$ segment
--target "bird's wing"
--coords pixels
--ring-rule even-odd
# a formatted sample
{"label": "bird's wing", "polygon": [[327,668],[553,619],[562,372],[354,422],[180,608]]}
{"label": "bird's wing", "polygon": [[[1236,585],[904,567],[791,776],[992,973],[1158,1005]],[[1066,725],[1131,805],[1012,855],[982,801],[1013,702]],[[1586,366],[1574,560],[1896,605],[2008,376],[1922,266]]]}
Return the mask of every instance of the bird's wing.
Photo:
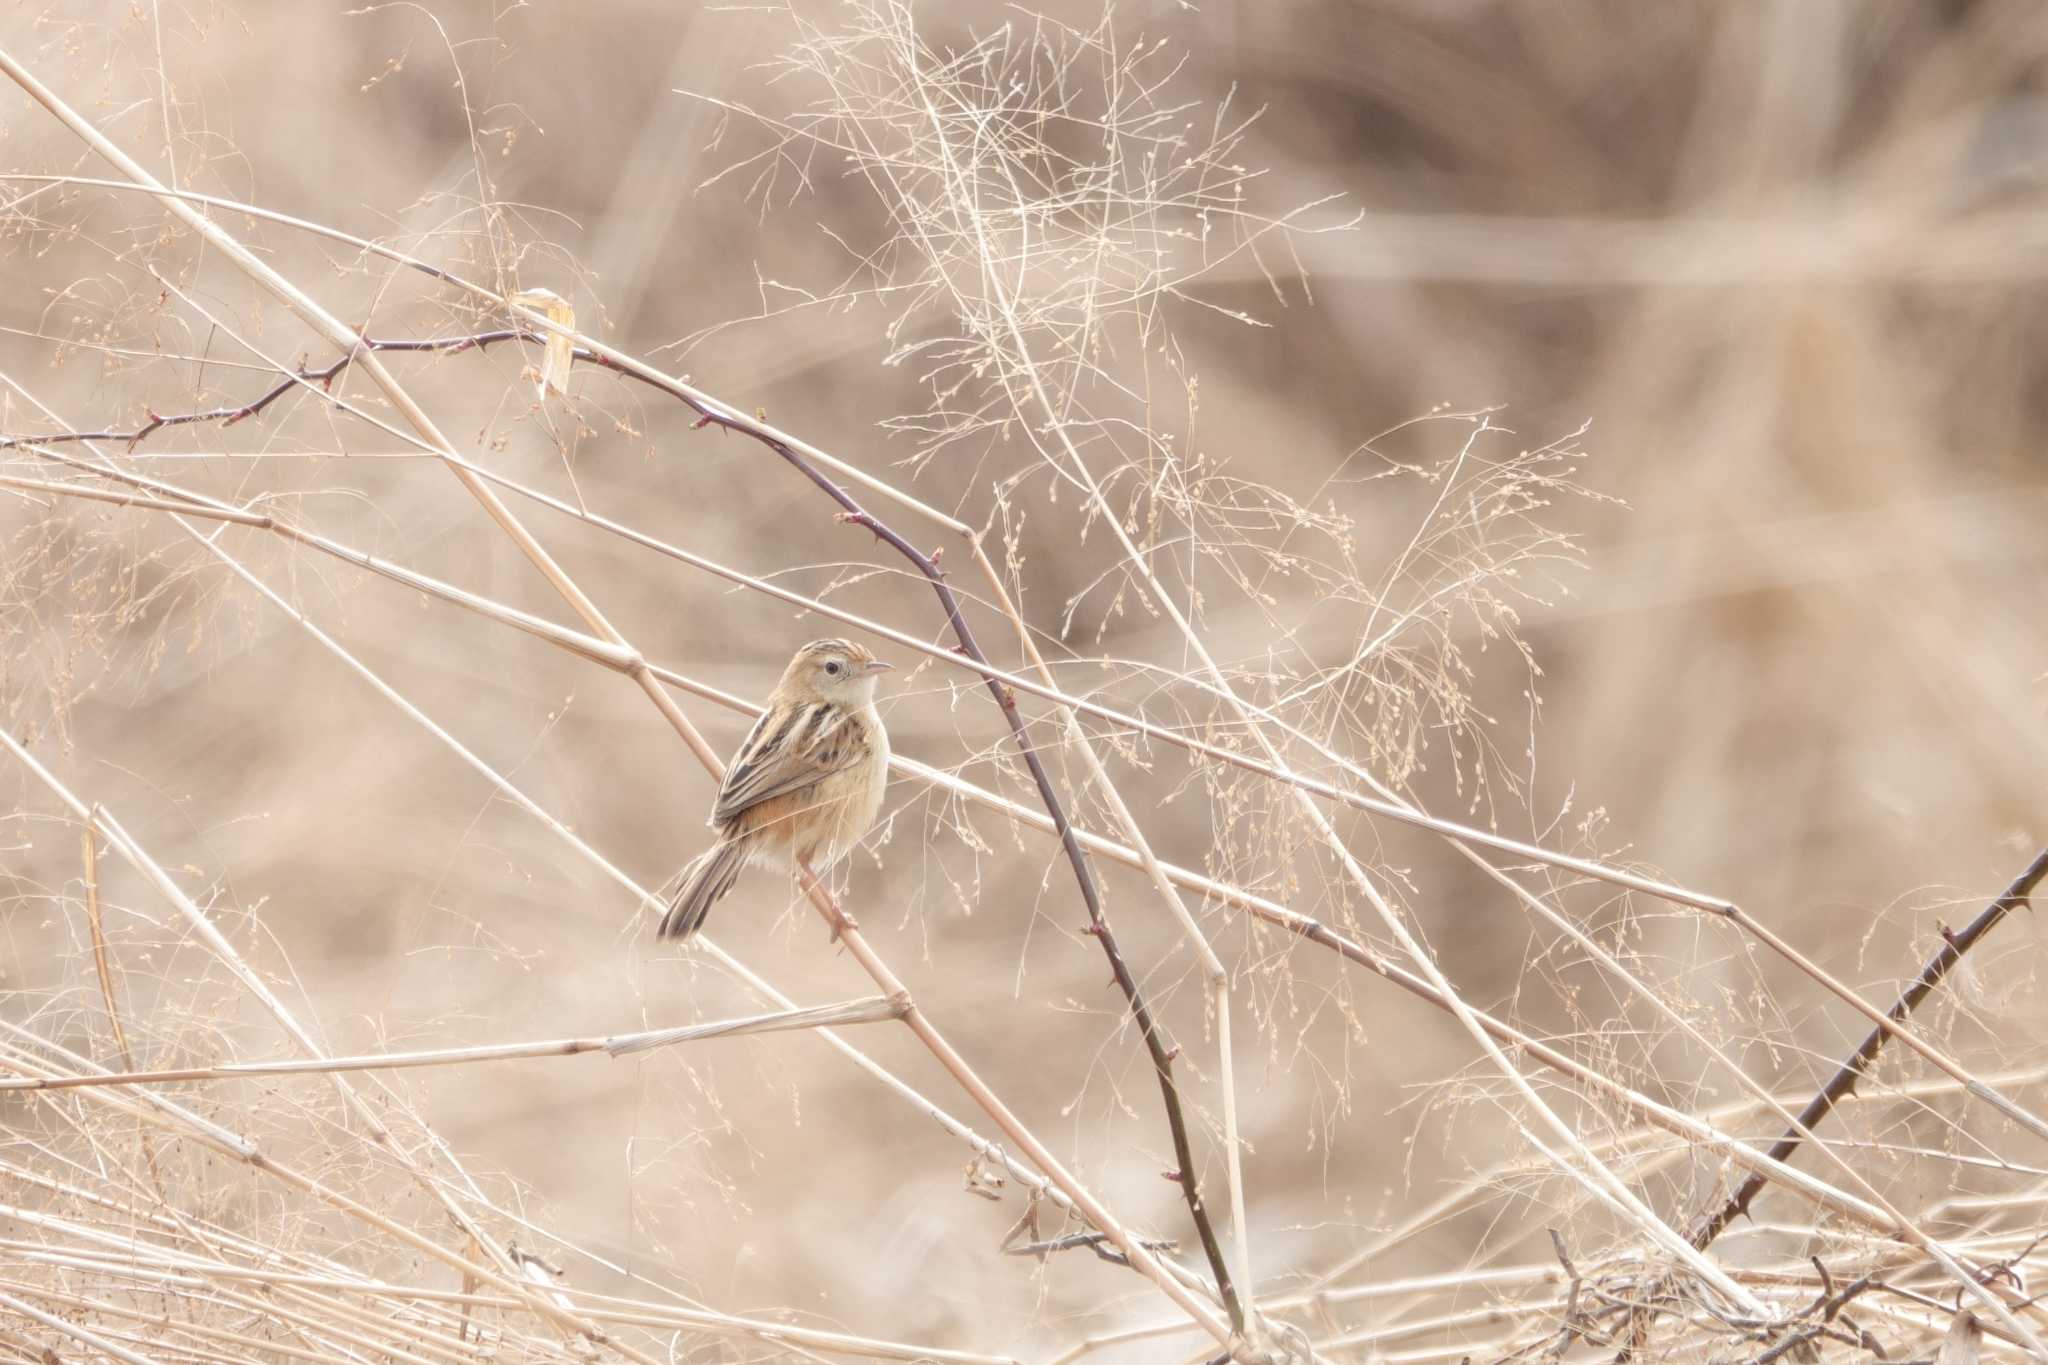
{"label": "bird's wing", "polygon": [[866,736],[852,714],[844,707],[815,703],[794,708],[786,714],[770,712],[758,721],[728,769],[710,818],[714,826],[724,826],[748,809],[764,801],[804,788],[857,763],[867,751]]}

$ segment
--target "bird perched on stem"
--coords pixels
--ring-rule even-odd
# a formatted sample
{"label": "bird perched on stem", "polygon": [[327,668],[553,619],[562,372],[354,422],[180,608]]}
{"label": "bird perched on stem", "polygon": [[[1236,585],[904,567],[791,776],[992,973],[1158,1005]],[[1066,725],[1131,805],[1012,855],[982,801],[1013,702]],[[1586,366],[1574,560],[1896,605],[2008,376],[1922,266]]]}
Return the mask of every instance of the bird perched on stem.
{"label": "bird perched on stem", "polygon": [[719,832],[717,842],[687,867],[657,931],[662,938],[685,938],[698,930],[713,903],[723,896],[750,862],[821,867],[845,853],[874,821],[884,792],[889,752],[887,735],[873,701],[879,674],[892,668],[862,646],[839,638],[807,643],[795,653],[759,719],[729,764],[708,823]]}

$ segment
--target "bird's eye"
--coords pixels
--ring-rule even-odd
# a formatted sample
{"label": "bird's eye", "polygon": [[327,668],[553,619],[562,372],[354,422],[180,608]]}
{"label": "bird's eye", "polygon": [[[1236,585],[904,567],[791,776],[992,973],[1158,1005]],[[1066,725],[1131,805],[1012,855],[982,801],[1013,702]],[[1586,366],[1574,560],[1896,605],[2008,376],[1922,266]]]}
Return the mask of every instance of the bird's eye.
{"label": "bird's eye", "polygon": [[841,673],[843,665],[837,660],[830,660],[825,663],[824,667],[828,675],[836,676]]}

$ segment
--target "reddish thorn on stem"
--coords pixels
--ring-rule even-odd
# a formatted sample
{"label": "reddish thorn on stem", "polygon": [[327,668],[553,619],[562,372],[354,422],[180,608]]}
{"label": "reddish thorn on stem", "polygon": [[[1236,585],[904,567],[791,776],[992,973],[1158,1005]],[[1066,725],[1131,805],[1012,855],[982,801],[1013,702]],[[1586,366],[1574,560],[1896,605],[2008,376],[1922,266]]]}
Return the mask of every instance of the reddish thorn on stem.
{"label": "reddish thorn on stem", "polygon": [[1179,1045],[1175,1045],[1168,1049],[1165,1055],[1165,1062],[1170,1063],[1178,1058],[1181,1054],[1182,1050]]}
{"label": "reddish thorn on stem", "polygon": [[1177,1183],[1181,1183],[1182,1179],[1182,1173],[1177,1169],[1170,1169],[1161,1172],[1162,1177],[1170,1182]]}
{"label": "reddish thorn on stem", "polygon": [[692,424],[691,431],[700,430],[712,424],[714,419],[711,414],[707,413],[699,417],[697,421]]}

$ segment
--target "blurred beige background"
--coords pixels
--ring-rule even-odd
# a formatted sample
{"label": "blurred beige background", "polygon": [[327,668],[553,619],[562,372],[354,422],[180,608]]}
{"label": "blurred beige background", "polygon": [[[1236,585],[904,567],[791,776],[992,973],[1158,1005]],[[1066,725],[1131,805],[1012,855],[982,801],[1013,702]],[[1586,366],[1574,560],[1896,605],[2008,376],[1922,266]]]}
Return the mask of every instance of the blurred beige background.
{"label": "blurred beige background", "polygon": [[[1175,331],[1201,392],[1194,444],[1248,477],[1339,506],[1369,566],[1411,532],[1421,494],[1355,478],[1360,444],[1436,408],[1483,409],[1533,447],[1589,426],[1582,482],[1615,502],[1559,502],[1588,566],[1518,612],[1543,675],[1530,810],[1501,809],[1504,832],[1603,852],[1740,901],[1830,968],[1881,997],[2048,838],[2048,491],[2040,362],[2048,25],[2032,4],[1127,5],[1117,31],[1182,53],[1181,94],[1260,115],[1240,152],[1267,213],[1336,193],[1317,221],[1357,227],[1296,239],[1310,300],[1281,250],[1227,267],[1202,294],[1267,326],[1187,310]],[[741,323],[681,351],[657,348],[839,284],[881,223],[868,188],[821,155],[806,196],[747,197],[748,174],[699,186],[763,145],[757,127],[681,90],[778,114],[798,93],[768,65],[802,22],[830,31],[846,13],[821,3],[781,15],[670,5],[377,8],[289,3],[192,12],[55,3],[0,16],[0,43],[161,175],[473,268],[478,167],[508,210],[501,266],[576,298],[582,325],[885,477],[911,447],[878,424],[924,406],[915,364],[884,367],[886,299]],[[749,1011],[742,988],[649,937],[629,898],[272,609],[139,511],[94,508],[52,541],[23,503],[8,506],[5,720],[84,797],[113,810],[343,1051],[594,1034]],[[399,1078],[428,1124],[537,1225],[730,1312],[787,1309],[849,1330],[1032,1356],[1161,1311],[1138,1279],[1076,1252],[1041,1266],[996,1254],[1023,1205],[963,1192],[964,1150],[809,1037],[785,1035],[618,1060],[524,1062]],[[976,849],[934,797],[899,784],[886,836],[851,864],[853,905],[926,1009],[1044,1137],[1133,1222],[1192,1248],[1155,1092],[1053,844],[975,813]],[[1527,1154],[1458,1073],[1483,1074],[1453,1020],[1209,907],[1204,918],[1243,975],[1239,1050],[1254,1250],[1265,1287],[1318,1271],[1474,1169]],[[629,681],[273,541],[230,531],[223,544],[627,874],[653,886],[702,845],[711,784]],[[834,599],[939,640],[932,599],[787,469],[646,392],[579,371],[577,418],[534,408],[515,353],[399,361],[453,439],[496,467],[699,552],[812,591],[880,565]],[[5,237],[0,368],[82,429],[246,398],[261,374],[66,345],[249,358],[146,274],[152,262],[278,358],[325,357],[306,332],[131,198],[78,190]],[[335,537],[557,620],[560,605],[448,476],[368,428],[292,402],[257,424],[174,431],[138,451],[150,473],[238,499],[270,493]],[[752,698],[821,625],[522,504],[521,512],[646,656]],[[1417,919],[1471,998],[1564,1031],[1652,1021],[1547,947],[1552,939],[1427,839],[1347,820],[1355,845],[1403,871]],[[1739,1039],[1758,1074],[1799,1089],[1861,1033],[1858,1020],[1802,979],[1680,911],[1647,904],[1629,942]],[[7,770],[5,1008],[93,1038],[97,994],[77,915],[77,836],[42,790]],[[136,1011],[200,1054],[285,1052],[139,878],[104,872]],[[450,333],[472,324],[418,281],[279,228],[222,218],[340,315],[381,335]],[[866,982],[768,877],[751,877],[711,920],[718,940],[805,1003],[865,994]],[[1112,914],[1186,1050],[1204,1124],[1215,1116],[1213,1051],[1191,962],[1139,876],[1105,868]],[[1001,738],[983,695],[908,659],[886,714],[899,752],[1028,792],[975,755]],[[1039,482],[1023,491],[1024,609],[1042,630],[1114,559]],[[1989,944],[1961,1052],[2025,1062],[2042,1025],[2030,923]],[[1444,1221],[1375,1274],[1454,1270],[1482,1254],[1543,1255],[1542,1219],[1495,1211]],[[1202,867],[1216,836],[1170,759],[1127,775],[1162,854]],[[43,111],[0,94],[1,170],[106,175]],[[1018,449],[942,454],[910,486],[979,527]],[[1105,617],[1097,595],[1068,644],[1078,653],[1184,668],[1180,642],[1142,609]],[[1528,677],[1474,634],[1466,643],[1507,764],[1528,773]],[[1686,1101],[1736,1093],[1655,1038],[1621,1043],[1634,1078]],[[969,1110],[911,1041],[877,1025],[854,1040],[960,1115]],[[1249,667],[1281,642],[1259,615],[1219,602],[1206,622],[1220,654]],[[1009,8],[920,8],[931,41],[1023,21]],[[1427,421],[1388,440],[1403,459],[1446,459],[1465,429]],[[745,720],[692,701],[690,713],[723,751]],[[1462,814],[1443,748],[1418,790]],[[1709,1169],[1665,1191],[1680,1217],[1713,1187]],[[288,1082],[220,1090],[224,1106],[294,1094]],[[1291,642],[1329,665],[1348,645],[1312,631]],[[9,392],[6,431],[51,429]],[[1308,884],[1289,903],[1329,914],[1335,894]],[[219,450],[353,459],[191,459]],[[1115,681],[1084,663],[1062,671],[1077,689]],[[578,1284],[626,1283],[580,1260]]]}

